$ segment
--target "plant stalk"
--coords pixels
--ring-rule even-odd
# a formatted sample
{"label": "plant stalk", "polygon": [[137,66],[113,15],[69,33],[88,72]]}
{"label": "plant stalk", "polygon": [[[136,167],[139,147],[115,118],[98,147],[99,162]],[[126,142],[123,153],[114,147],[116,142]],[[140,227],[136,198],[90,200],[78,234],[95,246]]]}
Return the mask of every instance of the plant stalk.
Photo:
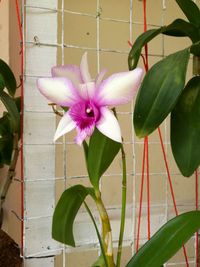
{"label": "plant stalk", "polygon": [[104,248],[105,253],[107,261],[109,267],[115,267],[113,255],[112,238],[112,232],[109,218],[106,210],[101,198],[101,194],[99,190],[96,190],[95,193],[96,199],[96,203],[100,216],[102,224],[102,236]]}
{"label": "plant stalk", "polygon": [[116,267],[120,267],[123,244],[124,231],[125,225],[126,207],[127,186],[127,182],[126,167],[126,157],[125,152],[122,144],[121,147],[122,165],[123,170],[122,183],[122,200],[121,217],[120,232],[119,237],[117,255],[117,260]]}

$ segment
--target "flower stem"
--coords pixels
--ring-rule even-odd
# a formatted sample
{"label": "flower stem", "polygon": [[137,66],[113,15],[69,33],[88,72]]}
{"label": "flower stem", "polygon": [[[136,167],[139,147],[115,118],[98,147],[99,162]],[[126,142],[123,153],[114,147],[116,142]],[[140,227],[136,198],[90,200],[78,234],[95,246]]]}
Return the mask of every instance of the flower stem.
{"label": "flower stem", "polygon": [[95,193],[96,199],[96,203],[100,216],[102,224],[102,236],[104,248],[105,253],[108,264],[109,267],[115,267],[113,256],[112,237],[112,232],[109,218],[106,210],[102,200],[100,191],[96,189]]}
{"label": "flower stem", "polygon": [[121,220],[120,231],[118,244],[117,259],[116,267],[120,267],[122,251],[122,247],[124,232],[125,224],[126,206],[126,202],[127,188],[127,184],[126,167],[126,157],[124,149],[122,144],[121,148],[122,162],[123,169],[122,186],[122,203],[121,216]]}
{"label": "flower stem", "polygon": [[107,259],[105,253],[103,243],[99,232],[98,229],[97,225],[93,216],[86,202],[84,200],[84,204],[87,211],[94,225],[99,241],[101,249],[101,252],[103,256],[105,264],[106,267],[108,267]]}

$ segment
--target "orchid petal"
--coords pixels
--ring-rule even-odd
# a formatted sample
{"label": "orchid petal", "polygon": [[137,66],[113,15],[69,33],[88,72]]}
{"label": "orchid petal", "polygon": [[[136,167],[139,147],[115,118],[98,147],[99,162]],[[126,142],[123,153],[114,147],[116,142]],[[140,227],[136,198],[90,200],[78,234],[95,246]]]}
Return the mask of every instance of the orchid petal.
{"label": "orchid petal", "polygon": [[117,120],[113,113],[107,108],[106,107],[102,107],[101,110],[101,114],[102,116],[98,123],[96,125],[97,129],[106,136],[113,140],[117,142],[122,142],[121,136],[121,132],[118,121]]}
{"label": "orchid petal", "polygon": [[86,82],[91,82],[92,80],[89,70],[87,56],[87,52],[85,52],[82,57],[80,65],[80,69],[83,81],[83,82],[88,83]]}
{"label": "orchid petal", "polygon": [[80,68],[78,66],[74,65],[64,65],[60,66],[56,66],[51,69],[52,77],[65,77],[72,81],[72,83],[76,86],[78,86],[78,84],[83,83],[82,77],[81,75]]}
{"label": "orchid petal", "polygon": [[46,98],[52,102],[62,106],[70,106],[77,101],[78,97],[79,98],[75,88],[70,80],[66,78],[61,78],[56,77],[52,78],[39,78],[37,81],[37,86],[39,90]]}
{"label": "orchid petal", "polygon": [[81,129],[77,128],[77,135],[75,139],[76,144],[81,145],[83,141],[83,140],[87,139],[85,138],[91,136],[94,130],[95,126],[95,125],[90,126],[92,127],[88,127],[84,129]]}
{"label": "orchid petal", "polygon": [[89,83],[80,84],[78,89],[79,93],[80,96],[84,99],[92,99],[95,95],[96,91],[96,87],[94,82],[87,82]]}
{"label": "orchid petal", "polygon": [[98,87],[101,83],[103,80],[103,78],[106,72],[106,69],[103,69],[97,76],[95,80],[96,87],[98,88]]}
{"label": "orchid petal", "polygon": [[141,68],[137,68],[132,71],[125,72],[112,75],[107,79],[102,82],[99,88],[97,99],[98,103],[101,105],[115,106],[116,105],[125,104],[131,101],[134,96],[139,88],[143,75],[143,71]]}
{"label": "orchid petal", "polygon": [[58,125],[54,138],[54,142],[60,137],[65,134],[69,132],[75,128],[76,127],[76,123],[73,121],[68,112],[67,111],[61,119]]}

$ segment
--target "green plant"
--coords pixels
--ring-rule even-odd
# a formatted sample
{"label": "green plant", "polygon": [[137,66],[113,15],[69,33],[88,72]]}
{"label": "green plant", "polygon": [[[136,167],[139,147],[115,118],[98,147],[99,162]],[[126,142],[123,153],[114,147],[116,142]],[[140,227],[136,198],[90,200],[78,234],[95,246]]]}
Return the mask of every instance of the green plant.
{"label": "green plant", "polygon": [[3,217],[3,204],[5,200],[9,187],[15,174],[15,170],[19,153],[18,145],[20,137],[20,97],[14,97],[16,92],[17,87],[15,78],[13,73],[8,65],[4,61],[0,59],[0,99],[5,107],[6,111],[4,111],[2,116],[0,119],[0,166],[4,168],[4,164],[9,166],[6,177],[1,177],[0,196],[0,225],[2,225]]}
{"label": "green plant", "polygon": [[[97,75],[96,79],[91,78],[88,67],[86,54],[83,55],[80,66],[68,65],[52,68],[52,77],[38,79],[37,84],[39,90],[50,101],[55,113],[62,116],[55,134],[55,140],[73,129],[77,129],[76,143],[83,146],[88,174],[91,186],[87,187],[78,184],[66,189],[57,203],[53,216],[52,235],[54,239],[66,245],[75,246],[73,227],[75,218],[82,204],[84,204],[96,230],[102,253],[92,267],[120,267],[125,223],[126,203],[126,159],[118,125],[115,108],[109,111],[108,107],[126,103],[133,97],[133,89],[138,89],[141,78],[141,70],[137,69],[133,72],[137,65],[143,47],[160,33],[173,36],[183,37],[188,36],[192,42],[190,47],[170,55],[153,66],[146,75],[137,97],[134,115],[134,123],[136,134],[140,137],[145,137],[155,130],[171,111],[172,113],[172,126],[180,125],[181,130],[183,130],[182,121],[178,122],[180,113],[182,114],[181,108],[187,106],[184,110],[184,118],[187,122],[191,131],[185,130],[189,140],[182,139],[184,143],[180,146],[186,146],[188,142],[197,144],[198,128],[200,124],[197,119],[199,110],[199,77],[194,77],[185,88],[185,78],[190,54],[194,54],[194,75],[199,74],[200,38],[200,12],[197,6],[190,0],[175,0],[188,18],[189,22],[179,19],[167,26],[145,32],[138,38],[133,46],[129,55],[129,67],[132,72],[115,74],[107,79],[103,80],[104,71]],[[160,267],[170,259],[181,247],[200,227],[200,211],[192,211],[180,215],[167,222],[132,258],[126,267]],[[100,183],[101,178],[119,152],[121,153],[122,167],[122,204],[120,229],[116,260],[114,256],[112,242],[112,231],[109,217],[101,196]],[[94,218],[86,202],[86,197],[91,197],[95,203],[101,219],[102,234],[100,234]],[[188,175],[197,168],[195,153],[192,149],[186,159],[190,168],[182,169],[182,163],[178,165],[182,172]],[[174,131],[179,134],[179,130],[171,128],[171,138],[177,138]],[[63,116],[54,106],[64,107],[65,112]],[[179,147],[172,148],[177,162],[177,158]],[[89,141],[85,141],[86,137],[89,137]]]}
{"label": "green plant", "polygon": [[[137,137],[144,137],[152,133],[163,121],[171,113],[171,146],[175,160],[181,172],[185,176],[191,176],[200,164],[200,98],[200,11],[197,5],[192,0],[176,0],[177,3],[189,21],[181,19],[177,19],[167,26],[160,27],[159,29],[150,29],[139,36],[133,45],[129,55],[128,61],[130,70],[134,69],[137,65],[143,47],[154,38],[160,34],[176,37],[188,37],[191,42],[190,46],[182,50],[169,55],[151,67],[144,79],[141,87],[137,96],[134,114],[134,126]],[[186,74],[190,55],[193,55],[193,76],[185,86]]]}

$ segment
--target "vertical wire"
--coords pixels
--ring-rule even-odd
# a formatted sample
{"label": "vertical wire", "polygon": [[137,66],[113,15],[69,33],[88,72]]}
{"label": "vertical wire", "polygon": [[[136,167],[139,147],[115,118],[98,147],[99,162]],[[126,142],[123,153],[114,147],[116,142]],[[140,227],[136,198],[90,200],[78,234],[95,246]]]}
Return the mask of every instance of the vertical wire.
{"label": "vertical wire", "polygon": [[[167,171],[166,170],[165,179],[165,219],[166,223],[168,221],[169,207],[169,199],[168,201],[169,196],[168,183],[167,175]],[[166,5],[166,0],[162,0],[162,13],[161,22],[161,26],[164,26],[165,18],[165,12],[167,8]],[[164,124],[164,134],[165,148],[166,154],[168,149],[167,144],[168,137],[167,136],[167,119],[165,119]],[[162,58],[166,57],[165,56],[165,42],[164,35],[162,35]],[[167,265],[167,263],[163,265],[166,267]]]}
{"label": "vertical wire", "polygon": [[[148,240],[150,239],[151,231],[151,218],[150,213],[151,215],[150,208],[150,184],[149,167],[149,160],[148,143],[148,137],[145,137],[145,141],[144,139],[146,150],[146,167],[147,175],[146,173],[147,184],[146,182],[147,190],[147,234]],[[144,32],[148,31],[147,30],[147,4],[146,0],[143,0],[143,7],[144,25]],[[148,46],[146,43],[145,48],[145,65],[146,73],[149,69],[148,56]]]}
{"label": "vertical wire", "polygon": [[[101,72],[100,71],[100,16],[101,14],[100,5],[99,1],[101,0],[96,0],[96,15],[97,13],[96,18],[96,44],[97,50],[96,48],[97,58],[97,73]],[[100,257],[101,252],[100,245],[98,248],[98,253]],[[99,185],[100,187],[100,191],[102,187],[102,182],[101,179]],[[100,224],[101,224],[100,221],[100,217],[98,217],[99,223]]]}
{"label": "vertical wire", "polygon": [[[65,62],[64,47],[64,38],[65,34],[64,19],[65,11],[64,13],[65,5],[65,0],[62,0],[61,5],[61,12],[62,10],[61,17],[61,45],[62,43],[61,50],[61,60],[63,66]],[[66,152],[67,154],[66,147],[66,135],[63,135],[62,139],[63,143],[63,163],[64,181],[64,189],[66,189],[67,183],[67,165],[66,167],[67,161],[66,163],[67,159]],[[63,244],[63,267],[67,266],[66,265],[66,246],[67,245]]]}
{"label": "vertical wire", "polygon": [[101,13],[100,9],[99,0],[97,0],[96,6],[97,10],[96,24],[97,38],[97,44],[96,42],[97,48],[97,71],[99,74],[100,70],[100,11]]}
{"label": "vertical wire", "polygon": [[[131,209],[133,213],[131,215],[131,227],[132,225],[131,231],[132,243],[131,245],[132,255],[134,254],[135,246],[135,228],[136,222],[135,224],[136,216],[136,169],[135,150],[135,139],[133,123],[133,115],[134,107],[133,102],[132,100],[131,107],[131,115],[132,113],[131,120],[131,130],[132,134],[131,135],[132,153],[132,157],[133,175],[132,180],[133,178],[132,195],[132,201],[133,201],[132,205],[132,209]],[[130,45],[133,41],[133,30],[132,26],[133,22],[133,0],[130,0],[129,20],[130,21],[129,26],[129,43]]]}

